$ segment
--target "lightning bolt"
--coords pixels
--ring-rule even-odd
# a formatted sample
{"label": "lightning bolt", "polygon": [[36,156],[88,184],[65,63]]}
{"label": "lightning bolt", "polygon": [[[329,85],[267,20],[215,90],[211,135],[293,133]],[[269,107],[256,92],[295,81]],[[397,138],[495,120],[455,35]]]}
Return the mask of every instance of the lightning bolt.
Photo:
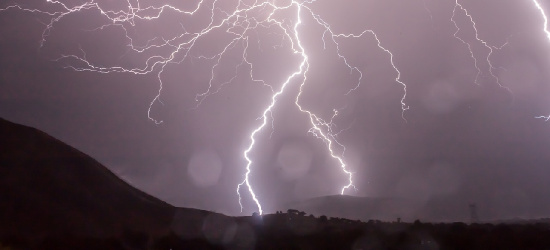
{"label": "lightning bolt", "polygon": [[[263,212],[261,205],[250,183],[250,179],[251,167],[253,163],[249,155],[256,143],[255,136],[266,126],[268,118],[268,114],[271,114],[274,107],[279,96],[283,94],[285,89],[291,82],[294,78],[300,75],[304,75],[309,66],[308,62],[308,58],[302,45],[298,35],[298,27],[302,22],[300,12],[301,14],[302,5],[294,1],[290,4],[297,6],[297,20],[291,33],[283,27],[282,23],[277,22],[280,27],[284,30],[287,36],[295,39],[290,39],[292,45],[291,47],[294,53],[299,54],[302,58],[299,68],[299,70],[291,74],[282,85],[279,91],[272,95],[270,104],[263,112],[261,125],[254,129],[250,135],[250,141],[249,147],[245,150],[243,155],[247,162],[245,177],[243,181],[237,187],[237,193],[239,198],[239,202],[242,212],[243,206],[241,200],[240,188],[244,185],[246,185],[258,209],[260,216]],[[285,7],[289,8],[290,6]]]}
{"label": "lightning bolt", "polygon": [[[533,2],[535,6],[539,11],[541,15],[543,18],[543,30],[546,35],[548,40],[550,41],[550,32],[548,29],[548,18],[544,10],[540,4],[537,0],[533,0]],[[546,115],[548,116],[538,116],[534,118],[540,119],[544,119],[545,121],[549,121],[550,119],[550,115]]]}
{"label": "lightning bolt", "polygon": [[537,0],[532,0],[535,6],[539,11],[544,20],[543,25],[543,30],[547,36],[547,38],[550,42],[550,32],[548,29],[548,18],[544,10],[540,4]]}
{"label": "lightning bolt", "polygon": [[[326,121],[310,111],[302,107],[299,103],[299,99],[303,92],[303,88],[306,83],[307,76],[304,73],[304,80],[300,86],[300,90],[296,98],[295,103],[301,112],[305,113],[309,116],[310,122],[312,126],[309,132],[326,143],[330,156],[338,161],[343,172],[348,175],[348,184],[342,187],[341,194],[343,195],[347,189],[352,187],[356,189],[353,183],[353,173],[347,169],[347,166],[343,158],[345,151],[344,145],[338,142],[337,137],[338,133],[333,132],[334,120],[338,114],[338,110],[335,109],[333,115],[329,121]],[[395,81],[402,85],[404,93],[400,101],[402,110],[402,118],[406,121],[404,114],[409,108],[405,102],[406,96],[406,84],[401,81],[401,73],[394,63],[393,57],[393,53],[389,50],[382,46],[377,34],[372,30],[365,30],[358,34],[346,34],[333,32],[329,24],[323,20],[320,16],[316,14],[309,8],[307,8],[312,16],[325,30],[323,36],[323,44],[326,49],[326,42],[325,37],[329,36],[336,47],[336,51],[337,55],[349,69],[351,73],[356,71],[359,75],[356,86],[349,90],[346,94],[347,95],[359,88],[363,77],[363,72],[356,66],[352,66],[345,57],[340,52],[340,45],[337,38],[360,38],[367,34],[371,34],[376,41],[379,48],[389,54],[391,65],[397,73]],[[341,148],[342,154],[336,153],[333,145],[337,145]]]}
{"label": "lightning bolt", "polygon": [[483,73],[481,69],[477,58],[472,48],[472,44],[468,42],[462,38],[458,35],[461,30],[455,18],[457,14],[458,10],[462,11],[469,21],[470,22],[475,34],[475,40],[482,45],[489,51],[485,59],[486,63],[487,63],[489,75],[493,78],[500,87],[506,90],[511,93],[510,89],[500,83],[500,79],[496,76],[493,70],[497,69],[493,65],[491,58],[495,50],[499,50],[508,45],[508,40],[500,46],[489,45],[488,42],[480,38],[478,30],[477,25],[472,16],[464,6],[460,4],[458,0],[455,0],[455,4],[452,12],[451,21],[455,27],[456,30],[453,36],[466,46],[472,59],[474,62],[474,66],[476,69],[477,73],[474,80],[474,83],[479,85],[478,81],[480,76],[483,76]]}
{"label": "lightning bolt", "polygon": [[[303,18],[308,17],[324,30],[322,37],[323,44],[330,42],[335,45],[337,58],[353,72],[358,74],[357,83],[345,94],[347,95],[358,89],[363,79],[363,72],[356,66],[352,65],[341,52],[340,39],[359,39],[369,35],[376,40],[378,48],[388,54],[390,63],[396,73],[395,81],[402,85],[404,93],[401,99],[402,118],[406,121],[404,115],[409,108],[405,101],[407,94],[407,86],[401,79],[401,73],[394,61],[394,54],[384,46],[374,30],[365,30],[359,33],[338,33],[307,5],[317,1],[313,0],[298,1],[293,0],[281,5],[273,1],[249,1],[239,0],[235,7],[228,11],[222,8],[219,0],[200,0],[189,11],[169,5],[141,7],[139,0],[127,0],[125,9],[115,10],[107,10],[94,0],[81,4],[73,5],[53,0],[46,0],[50,8],[46,10],[42,9],[29,8],[16,4],[0,9],[0,11],[16,10],[41,15],[48,18],[39,43],[41,49],[46,44],[54,26],[66,17],[86,11],[94,11],[104,18],[107,22],[99,27],[88,31],[100,31],[105,29],[114,28],[121,30],[127,42],[128,52],[143,55],[154,54],[143,61],[141,67],[109,66],[101,66],[88,59],[85,50],[80,46],[77,54],[62,54],[54,60],[60,63],[67,63],[65,67],[75,71],[89,71],[103,74],[116,73],[127,73],[139,75],[156,74],[159,86],[157,94],[150,103],[147,113],[150,120],[157,124],[164,122],[152,117],[152,108],[156,103],[163,104],[161,97],[163,90],[162,76],[168,64],[180,64],[187,60],[201,60],[211,62],[210,78],[204,91],[195,95],[196,109],[209,97],[219,93],[222,89],[236,80],[239,71],[247,67],[250,80],[264,86],[272,93],[269,104],[263,111],[259,119],[261,123],[250,132],[248,146],[243,152],[243,156],[246,161],[244,180],[238,184],[236,189],[241,212],[243,208],[241,189],[246,188],[256,206],[259,213],[264,213],[261,203],[250,182],[252,170],[254,163],[251,156],[257,142],[257,137],[264,129],[270,120],[273,129],[273,110],[280,98],[287,93],[288,86],[292,84],[300,85],[295,96],[294,103],[299,110],[308,117],[311,126],[308,132],[318,138],[326,144],[329,154],[339,165],[343,172],[348,178],[348,183],[341,188],[340,193],[344,194],[348,188],[355,188],[353,181],[353,174],[344,161],[345,146],[338,141],[338,135],[345,130],[336,131],[335,121],[338,117],[339,109],[334,109],[331,117],[326,119],[308,109],[299,102],[307,82],[310,65],[308,54],[301,39],[300,29],[303,24]],[[287,41],[293,54],[300,58],[299,66],[288,75],[277,90],[265,80],[255,78],[255,66],[248,57],[251,35],[260,28],[275,28],[281,32],[281,43],[278,47],[283,47],[283,42]],[[199,15],[207,7],[210,20],[203,28],[195,31],[188,31],[182,23],[182,31],[170,37],[154,37],[141,44],[132,35],[131,29],[144,21],[154,21],[171,12],[183,16]],[[202,39],[216,31],[222,31],[232,37],[221,50],[210,55],[202,54],[195,56],[193,52]],[[230,50],[241,49],[241,59],[235,64],[233,77],[223,82],[217,82],[216,74]],[[276,18],[276,14],[283,11],[293,13],[293,20]]]}

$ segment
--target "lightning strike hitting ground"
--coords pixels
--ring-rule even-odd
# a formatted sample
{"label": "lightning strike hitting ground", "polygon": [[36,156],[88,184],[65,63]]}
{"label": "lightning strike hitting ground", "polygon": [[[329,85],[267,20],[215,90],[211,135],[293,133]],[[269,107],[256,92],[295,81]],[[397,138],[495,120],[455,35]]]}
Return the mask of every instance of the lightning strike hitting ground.
{"label": "lightning strike hitting ground", "polygon": [[[540,4],[537,0],[533,0],[533,2],[535,6],[540,12],[540,13],[543,18],[544,23],[543,24],[543,31],[544,31],[546,35],[548,40],[550,41],[550,32],[548,29],[548,18],[544,10]],[[550,119],[550,115],[546,116],[538,116],[534,118],[540,119],[544,119],[545,121],[549,121]]]}
{"label": "lightning strike hitting ground", "polygon": [[[306,19],[324,30],[321,39],[326,48],[328,42],[334,44],[337,57],[351,72],[358,74],[357,81],[346,95],[358,89],[363,81],[363,73],[358,66],[353,65],[341,51],[341,40],[374,38],[379,49],[388,54],[389,61],[395,72],[395,81],[402,85],[404,91],[401,100],[402,118],[406,121],[404,115],[409,108],[405,101],[407,96],[407,86],[401,79],[401,73],[394,61],[394,54],[384,46],[376,32],[368,29],[358,33],[339,33],[309,6],[317,0],[290,0],[284,1],[238,0],[230,10],[223,9],[221,0],[201,0],[188,10],[168,5],[142,7],[139,0],[130,0],[124,1],[125,8],[113,10],[106,9],[95,0],[76,5],[54,0],[45,0],[47,4],[38,8],[24,7],[30,4],[14,4],[0,9],[0,11],[10,11],[15,10],[34,14],[46,20],[38,46],[44,47],[56,24],[68,17],[87,11],[102,17],[105,23],[90,31],[102,31],[106,29],[118,29],[124,36],[129,53],[146,56],[140,67],[105,66],[88,59],[85,50],[80,46],[78,52],[59,55],[56,61],[75,71],[87,71],[105,74],[112,73],[127,73],[139,75],[152,74],[156,75],[159,84],[158,91],[148,107],[148,118],[159,125],[163,121],[152,117],[152,106],[162,104],[163,82],[162,77],[169,64],[179,64],[191,60],[199,60],[211,63],[210,77],[204,90],[195,95],[197,109],[207,98],[219,93],[224,88],[236,80],[240,71],[246,70],[250,80],[268,89],[271,94],[268,104],[261,114],[259,124],[250,130],[248,147],[242,152],[246,165],[243,181],[238,184],[236,189],[241,212],[243,208],[241,190],[245,187],[261,215],[264,212],[260,200],[251,183],[254,162],[251,155],[255,148],[258,135],[264,130],[270,118],[273,126],[273,110],[283,95],[293,95],[296,108],[309,118],[310,126],[309,132],[326,144],[328,152],[348,178],[348,183],[341,188],[340,193],[344,194],[349,188],[355,188],[353,181],[353,173],[346,164],[344,155],[346,147],[338,141],[338,134],[342,131],[335,131],[335,121],[338,117],[339,110],[335,108],[330,118],[323,118],[300,103],[306,84],[316,84],[308,82],[310,71],[310,62],[307,45],[303,41],[302,27]],[[280,32],[281,42],[277,47],[282,48],[287,44],[299,63],[278,87],[264,79],[257,79],[255,72],[257,67],[249,56],[250,45],[259,29],[275,29]],[[507,45],[495,46],[489,44],[479,36],[476,22],[459,0],[455,0],[451,20],[457,31],[452,35],[467,47],[477,72],[474,82],[478,85],[478,79],[485,76],[483,67],[487,68],[488,75],[502,88],[509,89],[501,84],[491,60],[493,53]],[[210,18],[206,24],[193,32],[183,24],[177,34],[167,37],[156,36],[141,45],[131,31],[141,23],[154,21],[160,19],[170,13],[179,15],[186,18],[199,15]],[[232,38],[219,50],[211,54],[200,53],[198,46],[214,32],[221,32]],[[227,80],[218,82],[217,75],[231,51],[239,49],[239,56],[233,68],[234,75]],[[462,13],[466,17],[475,33],[475,39],[472,44],[462,37],[461,30],[457,17]],[[544,31],[550,41],[547,16],[537,0],[532,1],[544,19]],[[484,60],[479,60],[474,46],[481,45],[487,55]],[[297,93],[288,93],[289,85],[296,85]],[[424,7],[433,21],[431,13],[423,0]],[[284,18],[278,17],[280,13],[291,15]],[[550,120],[550,115],[538,117]]]}
{"label": "lightning strike hitting ground", "polygon": [[291,33],[283,27],[281,23],[278,23],[280,27],[284,29],[287,35],[293,34],[296,41],[296,45],[291,38],[292,49],[294,53],[300,54],[303,59],[299,67],[299,70],[291,74],[282,85],[279,91],[274,94],[271,99],[271,103],[264,111],[262,117],[262,124],[253,131],[250,136],[250,140],[251,142],[249,146],[244,152],[244,157],[247,162],[245,178],[242,183],[239,184],[237,188],[237,193],[239,197],[239,202],[242,212],[243,206],[241,200],[240,188],[244,185],[248,186],[248,190],[257,206],[260,216],[263,212],[262,207],[255,194],[249,181],[249,177],[251,170],[252,161],[248,155],[253,148],[256,142],[255,137],[265,126],[267,123],[268,113],[272,113],[272,110],[276,103],[278,97],[282,94],[289,83],[297,76],[304,74],[308,67],[307,58],[298,36],[298,27],[301,23],[300,12],[301,14],[301,5],[294,2],[290,5],[296,5],[297,9],[297,16],[298,18]]}
{"label": "lightning strike hitting ground", "polygon": [[[300,100],[307,77],[309,66],[308,56],[300,38],[300,28],[303,16],[307,14],[325,29],[322,39],[324,43],[327,35],[336,46],[336,54],[350,70],[359,74],[355,87],[349,90],[348,94],[359,88],[364,74],[356,66],[352,66],[340,51],[339,39],[353,38],[357,39],[369,34],[375,38],[379,48],[388,53],[390,62],[397,74],[395,80],[403,86],[404,92],[401,102],[403,120],[408,107],[405,103],[406,93],[406,84],[400,80],[401,73],[395,65],[391,51],[381,45],[381,41],[373,30],[366,30],[359,34],[339,34],[334,32],[328,24],[307,5],[316,1],[291,1],[285,5],[278,5],[273,1],[255,1],[251,4],[241,0],[230,13],[218,7],[218,0],[209,1],[201,0],[190,10],[185,10],[166,4],[158,7],[150,6],[142,8],[139,1],[127,1],[127,10],[104,10],[99,3],[94,0],[73,6],[59,1],[45,0],[52,8],[47,10],[28,8],[15,4],[2,9],[0,11],[15,9],[49,17],[41,36],[40,47],[43,47],[56,23],[69,16],[88,10],[98,11],[109,22],[91,31],[99,31],[112,27],[119,28],[125,35],[129,49],[136,54],[154,53],[156,49],[172,49],[168,55],[156,54],[145,59],[143,67],[101,66],[87,59],[86,52],[79,46],[80,54],[63,54],[54,61],[67,63],[66,67],[76,71],[88,71],[107,74],[107,73],[156,74],[159,85],[158,92],[149,105],[148,118],[159,125],[163,121],[152,117],[151,110],[156,103],[163,104],[161,98],[163,87],[162,75],[167,65],[181,63],[188,59],[214,61],[206,90],[196,95],[196,109],[208,97],[216,94],[228,84],[232,83],[241,69],[248,67],[250,79],[267,87],[272,93],[270,104],[265,108],[260,118],[261,122],[249,135],[250,143],[243,154],[247,163],[243,181],[236,187],[242,212],[243,207],[240,189],[246,187],[260,214],[264,211],[250,181],[253,163],[250,153],[254,150],[257,135],[264,129],[269,119],[273,120],[273,109],[288,85],[302,79],[294,102],[300,111],[308,115],[312,127],[309,132],[326,143],[330,156],[336,160],[344,173],[348,176],[348,182],[341,190],[341,195],[350,187],[354,188],[352,172],[348,170],[344,158],[345,146],[336,140],[339,133],[334,131],[334,120],[338,114],[338,110],[334,110],[333,116],[328,121],[300,105]],[[278,28],[284,40],[290,41],[290,50],[301,58],[300,66],[288,76],[277,92],[264,80],[254,78],[254,66],[248,58],[248,53],[250,37],[249,33],[259,28]],[[144,45],[136,45],[128,29],[137,25],[137,21],[153,21],[161,18],[166,12],[174,12],[184,16],[195,16],[203,7],[209,9],[210,23],[198,32],[188,32],[182,23],[182,31],[173,37],[153,37]],[[191,53],[200,39],[211,33],[221,30],[234,37],[221,51],[211,56],[203,55],[195,56]],[[234,69],[234,76],[214,87],[216,73],[228,51],[238,47],[242,47],[242,57]],[[292,18],[294,23],[290,26],[287,19],[279,20],[273,17],[281,11],[294,11]],[[256,14],[266,12],[267,16]]]}
{"label": "lightning strike hitting ground", "polygon": [[[304,72],[304,80],[300,86],[300,90],[295,102],[300,110],[308,115],[313,126],[309,131],[312,134],[326,143],[331,157],[335,159],[339,162],[343,172],[347,174],[349,178],[348,184],[341,189],[341,194],[344,194],[347,189],[353,187],[355,190],[356,188],[353,184],[353,173],[348,170],[343,158],[344,157],[345,149],[344,145],[340,144],[337,139],[338,133],[333,133],[334,120],[338,114],[338,110],[335,110],[329,122],[327,122],[313,113],[305,109],[299,104],[299,100],[302,93],[302,89],[306,82],[306,75]],[[402,117],[406,122],[404,115],[405,111],[409,109],[405,102],[407,92],[406,91],[406,84],[401,81],[401,73],[395,65],[391,51],[382,46],[377,34],[372,30],[365,30],[359,34],[338,34],[333,31],[328,23],[323,20],[320,16],[314,13],[311,9],[306,7],[309,11],[311,15],[318,23],[324,27],[323,40],[324,48],[326,48],[326,44],[325,37],[328,35],[336,47],[336,51],[337,55],[349,69],[352,72],[356,71],[359,75],[356,86],[348,91],[346,94],[347,95],[359,88],[363,77],[363,72],[357,67],[350,64],[346,58],[340,52],[340,45],[337,40],[339,38],[360,38],[367,34],[371,34],[376,41],[379,48],[389,54],[390,63],[396,72],[397,74],[395,80],[397,82],[403,86],[404,93],[401,99]],[[335,153],[333,146],[335,144],[342,148],[342,153],[340,154]],[[324,132],[322,128],[325,128]]]}

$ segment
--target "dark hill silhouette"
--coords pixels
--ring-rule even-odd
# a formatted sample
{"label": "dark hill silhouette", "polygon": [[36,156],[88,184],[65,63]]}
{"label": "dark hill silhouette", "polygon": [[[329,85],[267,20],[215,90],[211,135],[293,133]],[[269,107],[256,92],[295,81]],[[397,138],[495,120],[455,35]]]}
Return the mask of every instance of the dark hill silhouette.
{"label": "dark hill silhouette", "polygon": [[418,221],[411,223],[396,222],[388,223],[374,221],[364,222],[349,220],[358,217],[373,219],[380,215],[407,218],[402,214],[413,211],[410,215],[457,213],[445,209],[457,207],[450,198],[441,197],[420,203],[402,199],[384,199],[346,196],[335,196],[321,197],[295,204],[297,209],[346,219],[308,216],[303,212],[297,210],[261,216],[231,217],[202,210],[174,207],[130,186],[92,158],[40,131],[0,119],[0,249],[83,249],[157,249],[161,250],[198,249],[550,249],[550,230],[547,219],[523,225],[504,225],[452,223],[429,224]]}
{"label": "dark hill silhouette", "polygon": [[283,210],[290,208],[296,209],[319,216],[324,215],[331,217],[336,217],[352,219],[358,219],[364,221],[373,220],[394,221],[398,218],[408,221],[413,221],[417,219],[424,221],[444,222],[465,221],[469,221],[468,203],[451,196],[432,197],[431,199],[424,201],[413,200],[400,198],[383,198],[361,197],[342,195],[335,195],[331,196],[324,196],[291,203],[280,209]]}
{"label": "dark hill silhouette", "polygon": [[146,233],[150,235],[163,234],[169,231],[175,221],[176,227],[188,229],[187,235],[198,235],[195,231],[200,230],[201,218],[208,216],[209,212],[192,209],[176,208],[133,187],[120,179],[94,159],[39,130],[0,119],[0,235],[26,238],[63,237],[70,235],[77,237],[108,237],[120,235],[128,230]]}

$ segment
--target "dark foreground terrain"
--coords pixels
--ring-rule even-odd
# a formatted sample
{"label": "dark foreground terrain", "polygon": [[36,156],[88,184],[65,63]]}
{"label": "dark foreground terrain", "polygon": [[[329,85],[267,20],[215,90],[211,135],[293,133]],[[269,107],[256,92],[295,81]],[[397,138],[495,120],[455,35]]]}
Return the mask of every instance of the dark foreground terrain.
{"label": "dark foreground terrain", "polygon": [[295,210],[290,210],[262,216],[232,217],[201,210],[174,207],[134,188],[123,181],[98,162],[81,152],[38,130],[0,119],[0,250],[37,249],[237,249],[550,249],[550,220],[531,221],[518,224],[468,224],[461,223],[431,224],[418,221],[411,223],[368,221],[364,222],[338,218],[317,217]]}
{"label": "dark foreground terrain", "polygon": [[360,222],[333,218],[327,219],[285,213],[268,215],[260,217],[225,218],[218,221],[206,221],[199,235],[191,237],[170,231],[163,235],[153,236],[143,232],[128,230],[120,235],[104,238],[92,238],[67,236],[55,237],[48,237],[38,240],[11,238],[2,239],[1,249],[160,249],[299,249],[550,249],[550,225],[546,223],[538,223],[517,225],[509,224],[473,224],[469,225],[462,223],[434,224],[417,222],[411,223],[389,223],[376,221]]}

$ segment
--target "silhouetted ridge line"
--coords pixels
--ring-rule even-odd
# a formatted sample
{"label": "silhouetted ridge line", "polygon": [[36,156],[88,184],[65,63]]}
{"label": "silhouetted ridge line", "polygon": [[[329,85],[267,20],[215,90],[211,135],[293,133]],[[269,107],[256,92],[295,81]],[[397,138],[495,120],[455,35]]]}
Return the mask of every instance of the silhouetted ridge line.
{"label": "silhouetted ridge line", "polygon": [[77,149],[73,148],[43,132],[30,127],[13,123],[0,118],[0,195],[2,199],[0,207],[0,233],[6,234],[42,236],[49,235],[76,235],[97,236],[114,235],[128,229],[163,232],[168,230],[175,212],[174,207],[148,194],[133,187],[119,178],[115,174],[95,160]]}

